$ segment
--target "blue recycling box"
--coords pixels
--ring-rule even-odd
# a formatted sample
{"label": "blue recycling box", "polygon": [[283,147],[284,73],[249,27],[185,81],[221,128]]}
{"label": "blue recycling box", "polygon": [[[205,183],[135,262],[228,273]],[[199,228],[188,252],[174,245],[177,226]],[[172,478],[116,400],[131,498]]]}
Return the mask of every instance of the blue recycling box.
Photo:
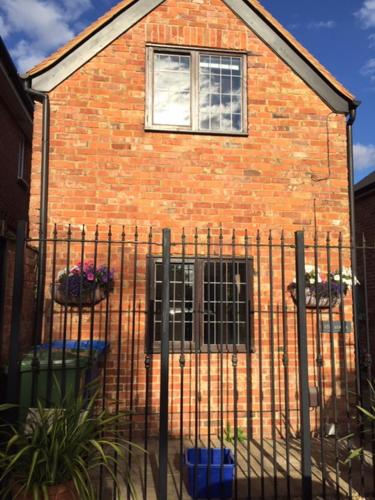
{"label": "blue recycling box", "polygon": [[235,464],[233,454],[231,450],[227,448],[212,448],[209,450],[206,448],[190,448],[185,451],[185,465],[187,469],[188,492],[191,497],[195,499],[211,499],[218,498],[223,499],[232,497]]}

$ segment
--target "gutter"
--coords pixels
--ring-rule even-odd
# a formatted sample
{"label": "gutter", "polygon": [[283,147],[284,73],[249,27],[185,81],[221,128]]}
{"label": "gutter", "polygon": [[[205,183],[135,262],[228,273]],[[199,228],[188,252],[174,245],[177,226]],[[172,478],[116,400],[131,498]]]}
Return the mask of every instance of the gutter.
{"label": "gutter", "polygon": [[48,94],[28,88],[25,88],[26,92],[32,97],[32,99],[41,103],[43,107],[42,136],[41,178],[40,195],[39,232],[39,245],[38,264],[37,281],[36,304],[36,311],[33,330],[33,344],[35,345],[41,340],[43,311],[45,291],[46,265],[46,244],[47,232],[48,210],[48,192],[49,170],[49,156],[50,134],[50,103]]}
{"label": "gutter", "polygon": [[357,101],[351,108],[347,116],[347,152],[348,174],[349,198],[350,230],[351,261],[353,281],[352,291],[353,307],[353,320],[355,336],[355,344],[356,354],[355,358],[356,372],[356,387],[359,400],[359,404],[361,404],[362,394],[361,389],[360,364],[360,351],[359,332],[357,328],[358,322],[358,287],[355,283],[355,278],[357,275],[357,259],[356,236],[355,213],[354,182],[354,168],[353,145],[353,127],[356,117],[356,110],[359,104]]}

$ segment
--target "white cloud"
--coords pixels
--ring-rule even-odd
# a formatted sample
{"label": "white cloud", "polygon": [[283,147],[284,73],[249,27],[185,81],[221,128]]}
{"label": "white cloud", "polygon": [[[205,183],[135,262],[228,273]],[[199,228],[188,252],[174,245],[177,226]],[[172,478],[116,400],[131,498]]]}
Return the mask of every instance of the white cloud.
{"label": "white cloud", "polygon": [[46,53],[43,51],[37,49],[24,40],[20,40],[10,51],[12,56],[17,62],[18,67],[28,69],[33,67],[45,57]]}
{"label": "white cloud", "polygon": [[6,24],[3,17],[1,15],[0,17],[0,35],[2,38],[6,38],[8,36],[9,32],[9,28]]}
{"label": "white cloud", "polygon": [[1,0],[0,7],[0,13],[6,26],[6,36],[17,35],[18,41],[16,45],[10,48],[11,53],[21,71],[28,69],[52,51],[65,43],[75,35],[76,29],[75,23],[83,13],[91,7],[91,0]]}
{"label": "white cloud", "polygon": [[362,67],[360,71],[363,76],[368,76],[372,82],[375,82],[375,58],[371,58],[373,59],[368,60],[366,64]]}
{"label": "white cloud", "polygon": [[336,22],[332,20],[327,20],[329,21],[319,21],[311,22],[308,24],[308,28],[311,29],[331,29],[335,27],[336,26]]}
{"label": "white cloud", "polygon": [[297,29],[301,27],[301,24],[299,23],[293,23],[291,24],[290,24],[286,27],[290,30],[292,30]]}
{"label": "white cloud", "polygon": [[358,143],[354,145],[354,165],[357,172],[360,171],[365,170],[369,168],[375,168],[375,145],[373,144],[365,145]]}
{"label": "white cloud", "polygon": [[366,29],[373,27],[375,27],[375,0],[365,0],[361,8],[353,14],[360,20],[360,21],[363,28]]}

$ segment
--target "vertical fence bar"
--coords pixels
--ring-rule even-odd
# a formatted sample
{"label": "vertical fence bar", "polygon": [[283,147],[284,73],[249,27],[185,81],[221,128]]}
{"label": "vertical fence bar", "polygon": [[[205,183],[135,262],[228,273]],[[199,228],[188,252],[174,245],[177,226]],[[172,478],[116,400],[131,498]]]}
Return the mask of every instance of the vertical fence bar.
{"label": "vertical fence bar", "polygon": [[[196,498],[198,482],[198,444],[200,437],[199,422],[200,424],[200,386],[199,379],[200,369],[201,329],[201,316],[203,313],[197,305],[196,297],[194,297],[194,316],[197,316],[198,320],[194,320],[194,374],[195,378],[194,382],[195,388],[194,387],[195,395],[195,406],[194,410],[195,414],[194,424],[195,428],[194,443],[195,452],[194,469],[194,481],[193,498]],[[195,228],[194,239],[194,267],[195,271],[194,284],[196,284],[198,264],[198,247],[199,245],[198,230],[199,229]],[[200,299],[199,295],[197,299]]]}
{"label": "vertical fence bar", "polygon": [[80,361],[81,351],[82,329],[82,318],[83,310],[82,312],[83,305],[82,301],[83,285],[83,275],[85,268],[84,260],[85,258],[85,236],[86,238],[85,226],[83,225],[81,230],[80,253],[80,264],[81,270],[79,288],[78,321],[78,325],[76,355],[76,364],[75,385],[74,392],[77,397],[80,389]]}
{"label": "vertical fence bar", "polygon": [[297,298],[297,317],[298,339],[299,388],[300,406],[301,444],[302,476],[302,498],[305,500],[312,499],[311,441],[310,430],[309,405],[308,368],[307,324],[306,319],[305,286],[305,251],[304,234],[302,230],[295,233],[296,256]]}
{"label": "vertical fence bar", "polygon": [[[224,284],[223,261],[223,231],[220,225],[219,238],[219,283],[220,281],[219,297],[220,333],[219,331],[220,343],[219,371],[220,385],[219,391],[220,409],[220,447],[221,451],[220,464],[220,482],[223,483],[224,461],[224,349],[223,345],[224,341]],[[225,352],[227,353],[227,348]]]}
{"label": "vertical fence bar", "polygon": [[[61,391],[61,397],[62,401],[65,397],[66,391],[66,344],[67,338],[68,316],[68,307],[69,285],[69,280],[67,279],[64,286],[65,290],[64,289],[63,322],[63,346],[62,350]],[[67,247],[66,262],[66,269],[69,274],[71,263],[71,248],[72,238],[71,225],[69,224],[68,226],[66,243]],[[34,380],[36,380],[36,376],[33,376],[33,387],[35,386]],[[33,401],[34,401],[35,390],[33,388]],[[36,359],[35,350],[34,351],[34,359]]]}
{"label": "vertical fence bar", "polygon": [[[14,274],[11,319],[10,342],[8,374],[6,389],[6,402],[18,404],[19,392],[19,366],[18,368],[21,324],[21,316],[23,296],[24,272],[24,257],[25,243],[26,221],[19,221],[17,225],[16,242],[16,248]],[[17,420],[18,409],[16,409],[9,414],[9,421]]]}
{"label": "vertical fence bar", "polygon": [[[326,463],[325,458],[324,435],[325,409],[325,404],[323,390],[324,390],[323,383],[323,354],[321,336],[321,314],[319,300],[317,296],[316,305],[316,313],[315,317],[316,325],[316,361],[317,371],[318,393],[319,417],[319,427],[320,449],[320,459],[322,479],[322,497],[326,499]],[[317,232],[315,230],[314,239],[314,251],[315,285],[315,290],[318,290],[319,271],[319,262],[318,251],[319,245]]]}
{"label": "vertical fence bar", "polygon": [[[129,425],[128,438],[131,444],[133,435],[133,420],[134,388],[135,358],[135,343],[136,321],[136,310],[138,278],[137,274],[138,270],[138,252],[139,248],[138,233],[138,228],[136,225],[134,233],[134,255],[132,283],[132,294],[131,305],[132,309],[131,314],[131,333],[130,368],[130,383],[129,406],[130,415],[129,420]],[[131,474],[132,462],[132,448],[130,444],[128,456],[128,468],[129,474]],[[127,496],[128,500],[131,500],[131,493],[130,486],[128,486]]]}
{"label": "vertical fence bar", "polygon": [[[118,312],[117,346],[116,376],[116,396],[115,400],[116,416],[120,410],[120,398],[121,376],[122,333],[123,321],[123,306],[124,284],[125,253],[125,228],[123,225],[121,234],[120,257],[120,276]],[[117,485],[114,481],[113,494],[113,500],[116,500],[118,493]],[[118,470],[117,462],[115,463],[114,472],[116,477]],[[115,457],[117,460],[118,456],[116,452]],[[118,430],[118,426],[116,424],[116,430]],[[108,268],[108,274],[110,271]]]}
{"label": "vertical fence bar", "polygon": [[258,229],[256,239],[257,285],[257,299],[258,321],[258,367],[259,389],[259,403],[260,437],[260,474],[261,494],[261,498],[265,499],[265,464],[264,435],[264,403],[263,396],[264,398],[263,387],[263,349],[262,326],[262,304],[261,281],[261,237]]}
{"label": "vertical fence bar", "polygon": [[47,341],[48,345],[48,356],[47,375],[46,398],[47,405],[51,404],[52,388],[53,377],[52,374],[52,346],[54,326],[55,309],[54,305],[55,301],[55,293],[56,271],[57,245],[57,238],[58,236],[57,227],[55,223],[53,233],[52,263],[51,290],[51,296],[50,315],[48,331],[48,337]]}
{"label": "vertical fence bar", "polygon": [[339,450],[339,446],[337,432],[338,427],[337,388],[336,365],[335,344],[333,327],[332,288],[331,245],[330,235],[328,232],[326,241],[327,263],[328,289],[329,306],[328,310],[330,330],[331,370],[331,376],[333,408],[334,431],[335,471],[335,480],[336,498],[339,500],[340,496],[340,471]]}
{"label": "vertical fence bar", "polygon": [[169,381],[169,320],[170,298],[170,260],[171,238],[170,229],[163,228],[163,278],[162,301],[161,350],[160,385],[159,446],[159,500],[164,500],[168,498],[167,487],[168,448],[168,403]]}
{"label": "vertical fence bar", "polygon": [[[340,378],[344,379],[345,408],[346,424],[346,434],[348,437],[351,433],[351,423],[349,393],[350,393],[349,386],[347,352],[347,346],[345,330],[345,320],[344,297],[343,266],[343,241],[342,234],[341,231],[339,235],[338,248],[339,270],[339,300],[340,298],[339,308],[340,328],[341,334],[338,339],[339,347],[339,356],[342,363],[342,374]],[[348,496],[350,500],[352,499],[353,488],[352,487],[352,462],[348,461]],[[347,453],[349,454],[351,450],[351,438],[346,439]]]}
{"label": "vertical fence bar", "polygon": [[[238,373],[237,371],[238,367],[237,344],[239,340],[238,323],[238,304],[239,298],[238,287],[236,281],[236,234],[233,228],[232,235],[232,309],[233,313],[232,338],[232,356],[233,386],[233,406],[234,428],[234,440],[233,444],[234,452],[234,460],[237,464],[238,448],[238,415],[237,411],[238,407],[237,403],[238,401],[238,392],[237,383]],[[234,471],[234,499],[238,500],[238,480],[237,469],[235,466]]]}
{"label": "vertical fence bar", "polygon": [[249,242],[247,229],[245,230],[244,243],[245,256],[246,280],[245,290],[246,292],[246,369],[246,433],[247,471],[247,492],[248,498],[251,498],[251,462],[250,438],[252,426],[252,418],[253,414],[252,409],[252,380],[251,361],[252,343],[250,337],[253,333],[250,329],[250,323],[252,328],[253,326],[250,320],[253,316],[254,307],[253,302],[252,284],[253,276],[253,260],[249,261]]}
{"label": "vertical fence bar", "polygon": [[268,245],[269,279],[269,288],[270,292],[269,299],[269,327],[270,337],[269,341],[270,349],[270,381],[271,403],[272,451],[273,473],[273,479],[274,497],[278,499],[278,488],[277,465],[277,452],[276,429],[276,399],[275,376],[275,363],[274,354],[275,350],[274,317],[274,281],[273,258],[273,239],[271,230],[269,234]]}
{"label": "vertical fence bar", "polygon": [[283,349],[283,356],[282,360],[284,369],[284,385],[285,423],[286,464],[286,479],[287,499],[291,498],[291,475],[290,471],[291,467],[290,460],[290,423],[289,400],[290,399],[289,392],[289,364],[288,341],[288,324],[286,299],[285,292],[286,288],[285,269],[285,239],[284,232],[282,232],[281,237],[281,277],[282,299],[282,327]]}
{"label": "vertical fence bar", "polygon": [[144,362],[145,366],[145,404],[144,417],[145,421],[144,440],[144,448],[146,452],[144,455],[144,500],[147,500],[148,492],[147,493],[148,481],[147,473],[148,471],[148,448],[149,430],[148,426],[149,422],[151,383],[152,351],[154,336],[153,325],[154,327],[154,297],[150,298],[150,284],[154,277],[154,263],[152,258],[153,248],[153,233],[152,228],[150,226],[148,238],[148,255],[147,264],[148,286],[147,304],[148,302],[146,321],[147,319],[146,346],[146,350]]}
{"label": "vertical fence bar", "polygon": [[179,487],[179,499],[182,500],[183,496],[183,467],[184,463],[183,450],[184,432],[183,428],[184,420],[184,371],[186,360],[185,361],[184,345],[186,337],[185,324],[185,308],[186,298],[185,281],[186,263],[185,258],[186,250],[185,246],[186,242],[185,232],[183,228],[181,239],[182,265],[182,319],[181,317],[182,324],[182,328],[180,344],[180,349],[181,351],[179,359],[180,373],[180,464]]}
{"label": "vertical fence bar", "polygon": [[[211,479],[211,465],[210,461],[211,453],[211,238],[210,228],[207,229],[207,261],[206,265],[207,273],[207,315],[207,323],[205,324],[204,314],[205,306],[203,308],[203,336],[207,327],[207,371],[208,375],[207,384],[207,420],[208,442],[207,446],[208,452],[207,481],[208,488],[210,491]],[[205,266],[203,266],[202,274],[203,278],[203,283],[205,283]],[[206,297],[204,287],[203,290],[203,304],[205,304]]]}

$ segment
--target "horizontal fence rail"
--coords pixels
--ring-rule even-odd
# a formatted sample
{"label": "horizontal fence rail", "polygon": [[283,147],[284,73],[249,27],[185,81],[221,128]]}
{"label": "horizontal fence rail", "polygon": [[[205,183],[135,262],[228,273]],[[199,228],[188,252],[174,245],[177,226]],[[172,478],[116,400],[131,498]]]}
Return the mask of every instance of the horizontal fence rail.
{"label": "horizontal fence rail", "polygon": [[[32,318],[39,327],[24,332],[17,320],[24,313],[20,298],[21,279],[28,280],[22,248],[38,248],[41,242],[18,233],[18,253],[14,268],[12,332],[3,325],[0,338],[2,369],[3,402],[15,396],[20,405],[18,419],[24,421],[38,400],[52,407],[72,391],[90,398],[85,385],[96,378],[100,388],[98,407],[117,414],[120,410],[129,413],[124,437],[132,443],[128,455],[115,467],[118,477],[131,477],[139,499],[199,497],[200,489],[212,484],[207,497],[214,497],[214,484],[218,484],[223,497],[229,491],[234,499],[307,497],[344,498],[373,495],[375,491],[373,428],[356,406],[370,407],[373,366],[371,355],[375,348],[375,248],[363,239],[356,250],[357,266],[351,265],[351,247],[341,235],[316,235],[295,240],[295,234],[226,230],[221,227],[169,233],[160,229],[96,228],[93,232],[70,226],[63,231],[56,226],[43,243],[47,254],[43,308]],[[97,480],[97,498],[132,498],[131,487],[118,487],[102,467]],[[196,457],[216,457],[215,462],[208,461],[203,473]],[[347,460],[353,449],[361,447],[365,451],[359,458]],[[31,345],[16,341],[26,335],[35,340]],[[233,485],[227,478],[228,469],[233,472]]]}

